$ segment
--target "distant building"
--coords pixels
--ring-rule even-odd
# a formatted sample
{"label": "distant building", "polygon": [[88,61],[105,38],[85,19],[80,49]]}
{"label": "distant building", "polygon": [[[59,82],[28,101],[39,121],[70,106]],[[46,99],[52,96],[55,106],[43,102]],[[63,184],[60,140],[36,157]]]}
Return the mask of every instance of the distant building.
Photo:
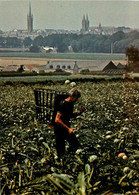
{"label": "distant building", "polygon": [[33,31],[33,15],[31,11],[31,2],[29,5],[29,12],[27,16],[27,29],[28,33],[34,32]]}
{"label": "distant building", "polygon": [[[50,60],[52,61],[47,61],[46,65],[30,64],[14,65],[0,66],[0,72],[13,72],[28,73],[35,72],[33,73],[38,73],[57,72],[68,72],[72,74],[77,74],[81,71],[87,69],[91,72],[99,72],[117,74],[122,74],[126,73],[126,62],[124,61],[120,62],[116,61],[102,60],[76,60],[78,61],[70,60]],[[137,68],[135,72],[139,72],[139,68],[138,70]]]}
{"label": "distant building", "polygon": [[28,73],[35,72],[39,74],[39,73],[46,72],[46,66],[44,65],[31,64],[27,64],[25,65],[20,65],[20,67],[18,71],[21,72]]}
{"label": "distant building", "polygon": [[63,60],[59,61],[48,61],[46,65],[47,72],[51,72],[60,71],[69,72],[74,74],[79,73],[79,68],[76,61],[68,61]]}
{"label": "distant building", "polygon": [[57,53],[57,48],[53,47],[55,48],[47,46],[46,46],[44,47],[42,47],[41,50],[42,53]]}
{"label": "distant building", "polygon": [[82,61],[77,61],[77,63],[78,67],[82,70],[87,69],[92,72],[98,72],[113,73],[124,73],[126,72],[125,65],[122,65],[122,64],[118,62],[119,63],[112,62],[114,61],[104,60],[95,60],[97,61],[91,60],[80,60]]}
{"label": "distant building", "polygon": [[0,72],[17,72],[19,70],[19,66],[17,65],[10,65],[8,66],[0,66]]}
{"label": "distant building", "polygon": [[117,28],[114,26],[102,26],[100,22],[98,26],[93,26],[89,27],[88,31],[89,31],[90,34],[97,34],[101,35],[99,34],[106,35],[111,35],[117,32],[122,31],[122,32],[127,33],[132,32],[130,31],[134,30],[128,27],[123,27],[125,26],[121,27],[117,27]]}
{"label": "distant building", "polygon": [[118,27],[116,28],[116,32],[121,31],[125,33],[128,33],[132,31],[132,29],[128,27],[122,26],[123,27]]}
{"label": "distant building", "polygon": [[89,29],[89,24],[88,15],[86,15],[86,18],[84,14],[82,21],[82,25],[81,32],[87,32]]}

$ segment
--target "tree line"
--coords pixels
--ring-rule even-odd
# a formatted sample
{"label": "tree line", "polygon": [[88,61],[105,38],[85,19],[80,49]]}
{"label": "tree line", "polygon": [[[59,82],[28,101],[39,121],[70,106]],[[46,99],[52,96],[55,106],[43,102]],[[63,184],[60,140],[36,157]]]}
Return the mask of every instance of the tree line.
{"label": "tree line", "polygon": [[40,35],[33,39],[33,40],[29,37],[24,38],[23,40],[16,37],[0,37],[0,47],[7,48],[16,48],[23,48],[21,47],[29,48],[33,47],[38,49],[36,51],[38,52],[40,47],[45,46],[53,47],[57,48],[58,53],[59,52],[67,52],[69,51],[69,47],[72,48],[73,53],[74,52],[79,52],[100,53],[112,53],[110,52],[117,53],[125,53],[126,49],[127,48],[131,46],[129,45],[133,45],[137,48],[139,48],[139,32],[135,31],[133,31],[129,33],[123,33],[122,30],[111,35],[105,35],[87,34],[83,35],[83,34],[78,35],[76,34],[54,34],[47,36],[44,37]]}
{"label": "tree line", "polygon": [[135,72],[139,72],[139,49],[133,45],[129,46],[131,47],[126,48],[126,49],[125,53],[128,58],[127,71],[131,72],[131,71]]}

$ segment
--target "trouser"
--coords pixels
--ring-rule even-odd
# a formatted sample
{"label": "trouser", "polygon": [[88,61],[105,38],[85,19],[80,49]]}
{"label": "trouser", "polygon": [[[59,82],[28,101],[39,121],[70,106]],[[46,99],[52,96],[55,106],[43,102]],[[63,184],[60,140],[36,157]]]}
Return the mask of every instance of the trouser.
{"label": "trouser", "polygon": [[70,145],[69,149],[69,152],[74,152],[78,149],[79,145],[79,143],[77,139],[75,134],[73,133],[69,134],[67,130],[67,129],[60,127],[55,126],[54,130],[55,130],[56,146],[58,156],[62,156],[60,155],[64,154],[65,150],[65,141],[66,139],[69,143]]}

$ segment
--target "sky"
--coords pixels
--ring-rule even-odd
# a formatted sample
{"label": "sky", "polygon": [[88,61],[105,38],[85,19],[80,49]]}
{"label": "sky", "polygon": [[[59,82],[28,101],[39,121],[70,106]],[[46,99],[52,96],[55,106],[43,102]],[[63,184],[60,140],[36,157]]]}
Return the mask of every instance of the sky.
{"label": "sky", "polygon": [[16,29],[27,29],[27,15],[29,11],[29,2],[31,2],[31,6],[33,17],[33,29],[55,29],[76,30],[80,30],[81,28],[83,15],[87,14],[90,22],[90,26],[98,26],[100,22],[102,26],[116,26],[114,27],[123,26],[130,27],[134,29],[135,28],[139,29],[139,0],[108,0],[73,0],[75,1],[69,0],[0,0],[0,30],[5,31]]}

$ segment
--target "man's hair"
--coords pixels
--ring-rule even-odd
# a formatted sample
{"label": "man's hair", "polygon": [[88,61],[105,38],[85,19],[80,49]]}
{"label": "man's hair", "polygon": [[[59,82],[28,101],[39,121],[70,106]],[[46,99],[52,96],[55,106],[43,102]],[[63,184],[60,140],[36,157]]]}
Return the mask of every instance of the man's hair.
{"label": "man's hair", "polygon": [[69,92],[69,96],[75,97],[79,98],[81,96],[81,92],[75,88],[71,89]]}

